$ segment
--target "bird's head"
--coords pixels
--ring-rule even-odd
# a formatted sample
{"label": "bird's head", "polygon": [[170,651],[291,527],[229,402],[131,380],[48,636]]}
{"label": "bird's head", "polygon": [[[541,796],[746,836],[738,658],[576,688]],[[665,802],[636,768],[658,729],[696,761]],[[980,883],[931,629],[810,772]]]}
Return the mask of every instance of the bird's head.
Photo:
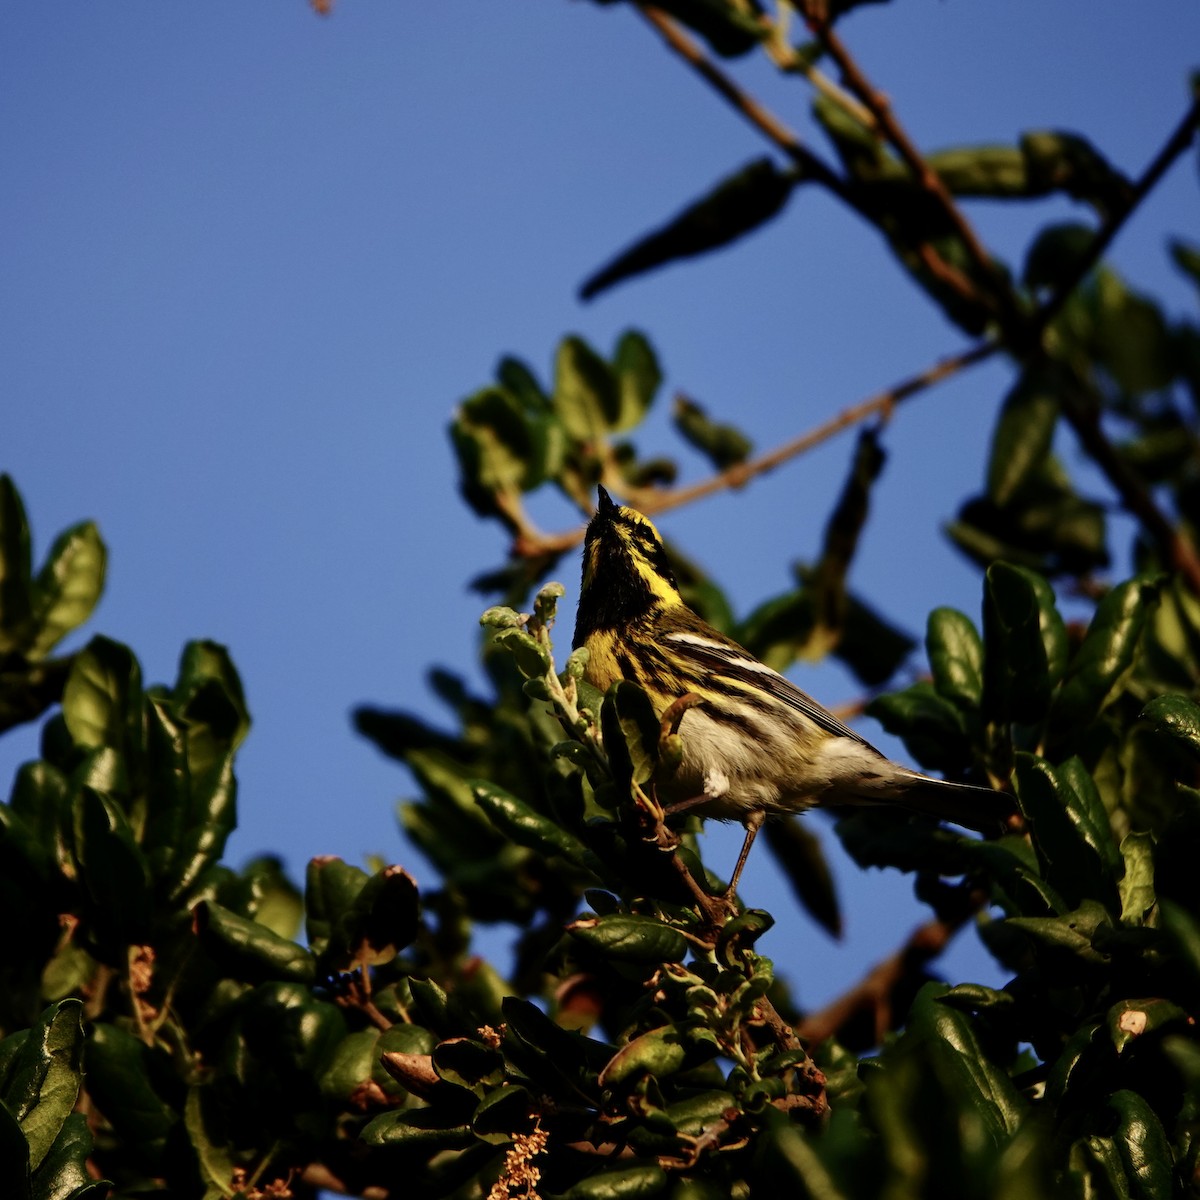
{"label": "bird's head", "polygon": [[618,628],[655,610],[684,605],[661,537],[653,524],[635,509],[616,505],[600,486],[598,507],[588,527],[584,543],[582,585],[577,619],[575,645],[579,645],[591,633],[597,630]]}

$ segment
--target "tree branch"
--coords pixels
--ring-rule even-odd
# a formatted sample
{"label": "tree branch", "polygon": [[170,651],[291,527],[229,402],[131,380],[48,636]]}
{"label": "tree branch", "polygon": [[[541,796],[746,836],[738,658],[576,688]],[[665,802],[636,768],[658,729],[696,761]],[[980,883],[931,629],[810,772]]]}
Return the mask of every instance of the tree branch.
{"label": "tree branch", "polygon": [[805,12],[805,20],[810,30],[837,65],[847,87],[872,114],[876,125],[904,161],[921,187],[936,200],[960,240],[987,280],[993,284],[987,295],[981,295],[974,283],[956,271],[929,247],[927,251],[943,265],[936,268],[939,275],[946,271],[953,273],[956,290],[968,289],[968,297],[1000,312],[1008,325],[1016,315],[1016,305],[1010,289],[997,272],[993,261],[938,174],[932,169],[896,117],[886,96],[871,84],[832,26],[827,15],[819,16]]}
{"label": "tree branch", "polygon": [[799,137],[761,103],[742,89],[711,60],[694,40],[667,14],[651,5],[639,4],[638,9],[646,20],[659,34],[670,49],[681,57],[732,107],[800,167],[805,176],[824,185],[857,211],[862,211],[840,176],[818,156],[804,145]]}

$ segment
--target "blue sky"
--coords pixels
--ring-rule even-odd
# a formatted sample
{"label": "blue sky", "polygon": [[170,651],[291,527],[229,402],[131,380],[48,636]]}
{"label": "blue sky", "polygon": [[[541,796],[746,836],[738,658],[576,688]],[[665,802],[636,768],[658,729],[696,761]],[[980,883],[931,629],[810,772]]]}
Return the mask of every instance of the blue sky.
{"label": "blue sky", "polygon": [[[0,385],[5,402],[0,460],[26,496],[39,555],[65,524],[95,517],[111,550],[108,592],[88,628],[132,645],[149,680],[171,680],[184,641],[207,636],[228,644],[242,674],[256,724],[240,759],[240,822],[229,860],[275,849],[297,876],[312,854],[379,855],[432,876],[399,836],[392,809],[410,782],[351,730],[350,710],[364,701],[439,715],[424,680],[435,662],[472,675],[481,599],[465,583],[504,557],[499,529],[476,519],[460,501],[445,427],[455,402],[488,381],[500,355],[518,354],[546,376],[557,340],[577,331],[607,352],[623,328],[642,328],[657,347],[668,379],[640,445],[680,456],[688,480],[706,471],[669,431],[666,400],[680,387],[767,448],[965,343],[911,288],[872,232],[814,191],[797,194],[783,218],[735,248],[617,288],[585,307],[577,284],[614,252],[767,147],[665,50],[632,9],[552,0],[424,5],[341,0],[325,21],[299,0],[247,4],[61,1],[0,10],[0,273]],[[923,148],[1014,139],[1025,129],[1062,128],[1090,135],[1120,168],[1140,172],[1182,112],[1200,38],[1200,7],[1180,0],[1137,10],[1104,0],[985,5],[964,0],[911,0],[860,9],[843,24],[843,36]],[[992,363],[908,404],[885,436],[890,457],[852,583],[916,633],[938,603],[979,614],[979,575],[950,549],[938,528],[983,477],[987,438],[1008,372]],[[713,571],[741,610],[787,585],[789,562],[812,557],[852,443],[843,437],[751,486],[664,517],[663,530]],[[849,934],[836,948],[793,908],[761,850],[742,889],[781,920],[765,945],[811,1004],[833,995],[921,919],[906,879],[838,866]],[[1116,243],[1111,257],[1136,287],[1159,293],[1172,311],[1194,310],[1194,294],[1166,263],[1166,235],[1199,237],[1195,156],[1180,163]],[[1042,220],[1083,215],[1056,200],[1027,209],[971,205],[986,241],[1016,260]],[[805,87],[751,61],[731,69],[823,154]],[[826,666],[791,674],[828,704],[854,697],[854,681]],[[996,978],[969,935],[944,964],[953,975]],[[0,742],[0,776],[37,751],[35,730]],[[550,495],[532,505],[548,529],[573,519]],[[740,831],[715,830],[713,863],[731,863]],[[578,566],[560,569],[573,606]]]}

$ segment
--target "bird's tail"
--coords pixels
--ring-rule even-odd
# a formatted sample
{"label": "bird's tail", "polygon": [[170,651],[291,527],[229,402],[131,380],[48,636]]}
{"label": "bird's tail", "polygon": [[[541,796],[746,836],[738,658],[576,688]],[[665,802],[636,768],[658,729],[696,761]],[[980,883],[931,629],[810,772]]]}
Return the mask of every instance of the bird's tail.
{"label": "bird's tail", "polygon": [[987,834],[998,834],[1008,828],[1016,811],[1010,795],[987,788],[930,778],[914,772],[906,772],[889,780],[895,787],[894,798],[906,807],[968,829]]}

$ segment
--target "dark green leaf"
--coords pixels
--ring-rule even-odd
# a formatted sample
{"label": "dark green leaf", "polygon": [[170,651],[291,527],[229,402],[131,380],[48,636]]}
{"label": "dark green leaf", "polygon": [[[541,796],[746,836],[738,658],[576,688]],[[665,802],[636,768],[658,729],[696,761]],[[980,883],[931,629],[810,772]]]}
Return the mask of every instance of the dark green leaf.
{"label": "dark green leaf", "polygon": [[82,1200],[86,1197],[100,1200],[108,1194],[108,1185],[92,1179],[88,1166],[93,1147],[93,1140],[86,1116],[78,1111],[68,1115],[41,1164],[32,1174],[32,1200]]}
{"label": "dark green leaf", "polygon": [[1119,857],[1110,832],[1106,812],[1093,788],[1081,797],[1072,785],[1082,767],[1056,771],[1046,761],[1021,752],[1018,756],[1014,779],[1022,813],[1028,823],[1045,879],[1074,908],[1086,899],[1098,900],[1116,912],[1119,907],[1115,885]]}
{"label": "dark green leaf", "polygon": [[648,916],[618,913],[603,917],[579,919],[567,926],[568,931],[581,942],[605,957],[620,961],[653,963],[682,961],[687,952],[687,942],[682,932]]}
{"label": "dark green leaf", "polygon": [[910,753],[925,766],[953,772],[962,769],[970,759],[963,713],[952,701],[939,694],[931,683],[921,681],[899,692],[887,693],[872,700],[866,707],[867,714],[877,719],[888,732],[902,738]]}
{"label": "dark green leaf", "polygon": [[1123,1052],[1130,1043],[1140,1037],[1176,1023],[1186,1024],[1190,1020],[1187,1011],[1171,1001],[1161,998],[1152,997],[1144,999],[1128,999],[1120,1001],[1109,1009],[1106,1020],[1110,1036],[1118,1053]]}
{"label": "dark green leaf", "polygon": [[1059,413],[1059,402],[1054,377],[1049,371],[1030,368],[1023,373],[1005,398],[993,437],[988,470],[987,490],[992,500],[999,506],[1005,506],[1022,491],[1043,465],[1050,450]]}
{"label": "dark green leaf", "polygon": [[364,1128],[359,1136],[363,1143],[369,1146],[406,1148],[415,1147],[428,1154],[447,1149],[461,1148],[475,1141],[470,1126],[462,1123],[447,1123],[447,1114],[438,1109],[426,1108],[386,1113],[372,1119]]}
{"label": "dark green leaf", "polygon": [[721,471],[746,460],[753,449],[751,440],[733,425],[714,422],[699,404],[682,394],[676,394],[672,409],[672,421],[683,438],[707,458],[716,470]]}
{"label": "dark green leaf", "polygon": [[986,573],[984,604],[985,665],[984,678],[984,714],[993,720],[1032,723],[1044,717],[1049,702],[1051,686],[1046,647],[1041,634],[1041,610],[1030,572],[1006,563],[994,563]]}
{"label": "dark green leaf", "polygon": [[1069,956],[1087,964],[1102,964],[1108,962],[1109,956],[1106,951],[1096,949],[1094,943],[1098,931],[1112,930],[1111,918],[1103,906],[1095,901],[1088,899],[1083,902],[1077,910],[1059,917],[1049,918],[1034,918],[1030,917],[1008,918],[1004,923],[1007,927],[1019,930],[1038,946],[1060,956]]}
{"label": "dark green leaf", "polygon": [[1039,232],[1027,254],[1022,274],[1023,281],[1029,289],[1054,289],[1066,281],[1074,279],[1080,266],[1087,260],[1095,241],[1096,231],[1089,226],[1070,222],[1048,225]]}
{"label": "dark green leaf", "polygon": [[10,475],[0,473],[0,654],[22,647],[33,603],[30,531],[22,499]]}
{"label": "dark green leaf", "polygon": [[658,1195],[667,1184],[667,1173],[654,1162],[603,1170],[589,1175],[572,1186],[562,1195],[561,1200],[640,1200]]}
{"label": "dark green leaf", "polygon": [[705,39],[714,52],[723,57],[736,57],[747,53],[768,35],[769,29],[762,16],[762,9],[757,0],[752,0],[746,5],[731,4],[724,0],[663,0],[659,7],[688,26]]}
{"label": "dark green leaf", "polygon": [[1054,702],[1051,720],[1061,734],[1078,730],[1090,723],[1118,694],[1136,659],[1139,642],[1157,590],[1155,585],[1136,579],[1117,586],[1100,603],[1089,627],[1085,640],[1073,657],[1066,676]]}
{"label": "dark green leaf", "polygon": [[146,860],[120,807],[105,794],[84,785],[76,795],[73,810],[73,847],[80,875],[92,905],[92,921],[108,938],[108,954],[121,954],[124,946],[146,942],[151,917],[149,877]]}
{"label": "dark green leaf", "polygon": [[0,1102],[0,1194],[15,1200],[32,1200],[30,1186],[29,1148],[20,1126],[4,1104]]}
{"label": "dark green leaf", "polygon": [[479,781],[474,786],[474,795],[477,803],[498,830],[519,845],[527,847],[545,858],[561,857],[576,866],[595,873],[600,867],[593,853],[573,835],[552,819],[543,815],[518,798],[486,781]]}
{"label": "dark green leaf", "polygon": [[723,181],[708,194],[689,206],[666,224],[638,241],[590,277],[580,288],[581,299],[590,299],[618,282],[660,267],[670,262],[708,252],[746,235],[772,219],[781,211],[797,181],[793,176],[780,171],[770,159],[762,157]]}
{"label": "dark green leaf", "polygon": [[85,1053],[88,1092],[122,1138],[133,1139],[142,1144],[161,1141],[179,1121],[179,1115],[154,1089],[150,1049],[143,1042],[124,1029],[107,1022],[96,1022],[89,1030]]}
{"label": "dark green leaf", "polygon": [[1138,1093],[1125,1089],[1113,1093],[1107,1104],[1117,1115],[1119,1123],[1113,1138],[1131,1184],[1132,1195],[1139,1200],[1169,1200],[1174,1195],[1173,1164],[1171,1149],[1161,1123],[1150,1104]]}
{"label": "dark green leaf", "polygon": [[1178,695],[1159,696],[1147,704],[1140,715],[1141,719],[1151,722],[1158,731],[1174,739],[1194,756],[1200,759],[1200,706],[1186,697]]}
{"label": "dark green leaf", "polygon": [[1091,204],[1103,217],[1119,210],[1132,199],[1132,186],[1129,180],[1117,170],[1083,136],[1059,131],[1034,131],[1021,136],[1021,149],[1026,161],[1031,189],[1037,194],[1053,190],[1062,191],[1073,198]]}
{"label": "dark green leaf", "polygon": [[260,982],[273,979],[312,983],[316,976],[316,963],[311,952],[293,941],[279,936],[264,925],[240,916],[212,901],[200,903],[195,912],[196,930],[204,944],[223,967],[247,982]]}

